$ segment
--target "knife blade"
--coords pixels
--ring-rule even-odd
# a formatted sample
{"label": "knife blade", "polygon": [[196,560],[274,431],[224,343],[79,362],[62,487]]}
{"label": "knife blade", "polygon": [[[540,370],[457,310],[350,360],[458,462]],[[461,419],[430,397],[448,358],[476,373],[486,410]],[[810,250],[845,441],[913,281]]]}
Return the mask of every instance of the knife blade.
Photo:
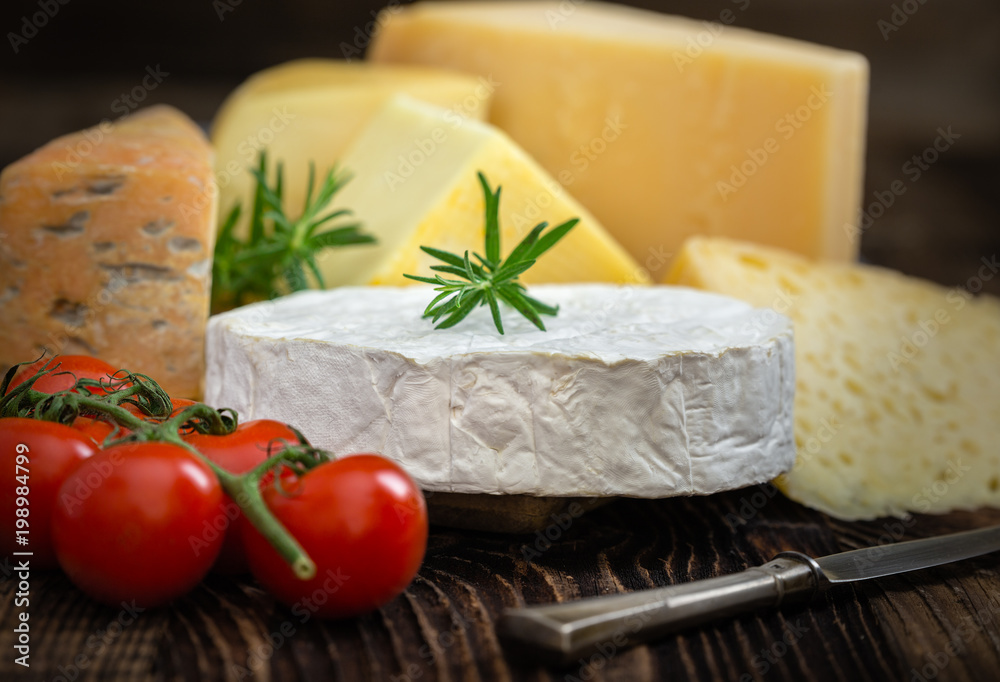
{"label": "knife blade", "polygon": [[923,539],[874,546],[816,558],[796,552],[781,552],[770,562],[734,574],[630,593],[601,596],[554,604],[537,605],[505,610],[498,621],[497,631],[507,647],[556,663],[567,664],[596,651],[615,651],[664,634],[763,607],[774,607],[793,599],[807,599],[837,584],[877,578],[946,564],[1000,550],[1000,526],[986,528]]}

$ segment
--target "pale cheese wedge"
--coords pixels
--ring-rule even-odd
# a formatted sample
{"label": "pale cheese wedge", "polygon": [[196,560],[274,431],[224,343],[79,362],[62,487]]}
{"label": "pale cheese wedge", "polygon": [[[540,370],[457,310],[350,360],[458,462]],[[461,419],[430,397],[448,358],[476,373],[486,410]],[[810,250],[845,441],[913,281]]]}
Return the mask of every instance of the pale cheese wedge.
{"label": "pale cheese wedge", "polygon": [[[812,263],[789,253],[722,239],[695,238],[685,244],[666,281],[733,296],[791,317],[795,326],[797,381],[795,408],[797,463],[778,483],[791,498],[841,518],[855,519],[1000,505],[1000,323],[1000,301],[990,296],[975,297],[970,293],[1000,270],[996,257],[970,261],[969,287],[949,289],[878,267]],[[775,314],[769,310],[758,318],[763,325]]]}
{"label": "pale cheese wedge", "polygon": [[232,93],[220,108],[212,127],[212,141],[216,150],[216,174],[222,211],[228,211],[239,200],[247,216],[255,180],[248,169],[255,168],[260,150],[266,149],[272,165],[279,160],[284,166],[285,195],[289,216],[300,215],[305,196],[310,161],[314,163],[319,177],[337,164],[346,146],[367,123],[372,114],[396,93],[404,93],[446,108],[457,118],[484,118],[495,86],[488,80],[429,67],[381,65],[318,59],[303,59],[276,66],[254,75]]}
{"label": "pale cheese wedge", "polygon": [[555,225],[572,218],[581,218],[575,228],[520,278],[527,283],[597,282],[649,283],[649,277],[588,211],[571,197],[538,164],[498,129],[477,121],[455,117],[451,111],[399,95],[378,112],[341,158],[344,165],[356,175],[339,198],[378,240],[377,246],[353,250],[327,250],[318,260],[327,285],[360,284],[412,284],[403,273],[433,276],[430,265],[441,263],[420,250],[421,244],[458,253],[483,252],[484,197],[476,174],[482,170],[492,187],[501,186],[500,217],[502,251],[508,253],[529,230],[543,220]]}
{"label": "pale cheese wedge", "polygon": [[715,24],[605,3],[530,0],[519,2],[421,2],[383,12],[368,57],[380,63],[404,63],[453,68],[499,81],[489,120],[505,131],[592,212],[639,262],[660,276],[686,236],[698,234],[723,235],[787,248],[809,256],[853,260],[857,253],[856,230],[844,229],[857,221],[862,185],[869,65],[860,54],[737,28],[745,20],[736,4],[719,13]]}

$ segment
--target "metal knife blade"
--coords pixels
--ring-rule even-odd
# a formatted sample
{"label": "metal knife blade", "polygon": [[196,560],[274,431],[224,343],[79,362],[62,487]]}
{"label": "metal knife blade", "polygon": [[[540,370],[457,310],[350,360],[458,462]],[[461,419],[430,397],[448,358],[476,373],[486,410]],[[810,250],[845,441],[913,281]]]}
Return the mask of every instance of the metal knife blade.
{"label": "metal knife blade", "polygon": [[564,664],[595,651],[615,650],[664,634],[761,607],[776,606],[792,598],[808,598],[834,584],[870,579],[932,567],[1000,550],[1000,526],[929,538],[869,547],[817,558],[794,552],[783,552],[770,562],[738,573],[639,592],[609,595],[554,604],[538,605],[506,610],[498,622],[497,631],[507,644],[537,657]]}
{"label": "metal knife blade", "polygon": [[1000,526],[996,526],[941,536],[869,547],[822,557],[815,560],[830,583],[850,582],[875,578],[937,566],[1000,550]]}

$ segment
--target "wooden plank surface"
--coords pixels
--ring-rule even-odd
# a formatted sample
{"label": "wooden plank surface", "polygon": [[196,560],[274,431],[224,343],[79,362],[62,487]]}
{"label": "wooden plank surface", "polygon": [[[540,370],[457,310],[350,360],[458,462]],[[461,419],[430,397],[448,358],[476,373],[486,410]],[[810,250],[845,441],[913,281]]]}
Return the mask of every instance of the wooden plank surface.
{"label": "wooden plank surface", "polygon": [[505,651],[495,635],[495,620],[504,607],[642,589],[732,572],[767,560],[780,550],[797,550],[816,555],[1000,523],[1000,510],[855,523],[840,522],[789,501],[766,486],[708,497],[653,501],[621,500],[569,522],[564,518],[541,534],[514,536],[434,528],[423,569],[404,594],[377,612],[352,620],[323,622],[277,604],[249,578],[237,581],[211,576],[197,591],[165,608],[143,611],[94,605],[57,572],[30,575],[30,670],[14,664],[17,578],[5,564],[0,587],[0,680],[249,680],[291,682],[302,680],[750,680],[924,681],[996,679],[1000,668],[1000,591],[996,554],[902,576],[835,588],[808,604],[766,611],[696,629],[627,650],[605,647],[605,652],[566,668],[545,668]]}

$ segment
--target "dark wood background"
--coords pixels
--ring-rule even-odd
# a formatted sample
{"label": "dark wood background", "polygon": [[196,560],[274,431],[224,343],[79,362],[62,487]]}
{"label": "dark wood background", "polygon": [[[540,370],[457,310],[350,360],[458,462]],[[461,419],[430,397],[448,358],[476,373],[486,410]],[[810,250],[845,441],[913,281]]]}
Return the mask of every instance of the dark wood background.
{"label": "dark wood background", "polygon": [[[950,285],[961,285],[974,275],[981,257],[994,255],[1000,242],[1000,4],[996,0],[630,0],[625,3],[712,21],[728,8],[736,14],[736,25],[860,51],[870,59],[872,70],[865,204],[897,180],[905,180],[909,189],[866,230],[861,244],[864,259]],[[5,0],[0,8],[0,27],[5,37],[0,46],[0,167],[60,134],[80,129],[117,115],[115,100],[141,82],[146,68],[158,66],[170,75],[142,103],[166,102],[177,106],[207,125],[227,93],[249,74],[271,65],[302,56],[343,57],[342,43],[353,43],[388,0],[186,0],[138,3],[125,0],[34,0]],[[962,137],[917,182],[909,183],[902,165],[934,142],[938,127],[950,127]],[[57,5],[59,9],[15,55],[9,34],[22,32],[24,19],[40,11],[40,3]],[[985,290],[1000,294],[1000,278],[987,282]]]}
{"label": "dark wood background", "polygon": [[838,522],[759,487],[709,497],[652,501],[622,500],[583,515],[565,530],[554,522],[541,535],[514,536],[435,528],[421,572],[405,593],[376,613],[345,621],[320,622],[278,605],[251,581],[214,577],[170,607],[134,614],[89,602],[58,572],[31,575],[31,671],[16,667],[10,649],[18,610],[12,606],[15,581],[0,579],[0,680],[229,680],[292,682],[311,680],[529,680],[538,682],[692,680],[804,680],[851,682],[954,680],[973,682],[997,679],[1000,663],[1000,584],[995,555],[915,573],[834,588],[809,604],[764,611],[700,628],[631,649],[607,649],[605,653],[564,668],[545,667],[504,650],[493,629],[502,608],[647,588],[734,572],[765,561],[781,550],[800,550],[815,555],[1000,523],[1000,511],[860,523]]}
{"label": "dark wood background", "polygon": [[[252,583],[215,578],[171,607],[138,614],[133,623],[121,610],[92,605],[58,573],[32,575],[32,668],[27,672],[13,664],[14,586],[7,566],[0,567],[0,680],[418,680],[895,680],[1000,680],[1000,585],[996,557],[835,589],[806,607],[764,612],[693,631],[566,669],[547,669],[519,659],[500,648],[492,626],[503,607],[663,585],[735,571],[787,549],[819,554],[1000,522],[1000,511],[860,523],[842,523],[783,499],[750,489],[706,498],[653,501],[624,500],[586,514],[565,531],[551,526],[552,546],[528,562],[522,550],[535,545],[538,536],[507,536],[435,528],[421,574],[405,594],[375,614],[344,622],[301,622]],[[645,1],[631,3],[709,20],[736,6],[738,25],[858,50],[872,61],[872,83],[865,204],[903,175],[902,164],[934,142],[937,128],[951,126],[960,139],[864,233],[863,258],[950,285],[961,285],[977,272],[980,258],[997,254],[1000,232],[1000,4],[993,0],[738,0]],[[155,3],[102,0],[69,0],[15,55],[9,40],[40,7],[39,0],[5,0],[0,15],[0,165],[6,165],[53,137],[115,116],[114,100],[140,82],[147,66],[170,73],[143,103],[170,102],[206,125],[227,93],[251,72],[302,55],[341,57],[340,44],[369,22],[381,2],[207,0]],[[885,32],[895,6],[916,9],[896,31]],[[1000,294],[1000,278],[987,282],[985,290]]]}

